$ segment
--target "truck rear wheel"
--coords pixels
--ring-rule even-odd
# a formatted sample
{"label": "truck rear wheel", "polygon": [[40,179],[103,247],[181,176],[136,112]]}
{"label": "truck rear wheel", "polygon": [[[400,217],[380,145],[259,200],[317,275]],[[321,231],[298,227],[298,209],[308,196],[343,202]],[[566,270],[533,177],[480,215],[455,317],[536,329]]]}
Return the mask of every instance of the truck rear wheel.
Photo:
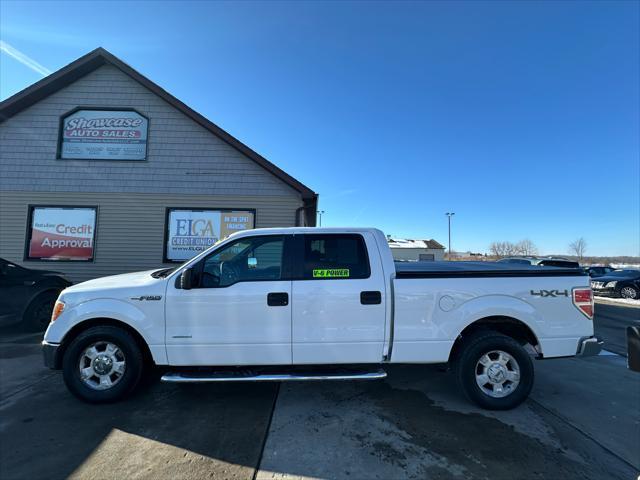
{"label": "truck rear wheel", "polygon": [[134,338],[125,330],[111,326],[97,326],[88,329],[77,336],[66,349],[63,359],[63,375],[65,383],[71,392],[79,398],[90,403],[104,403],[117,401],[127,396],[138,385],[143,369],[143,356]]}
{"label": "truck rear wheel", "polygon": [[463,340],[456,363],[455,369],[458,382],[467,397],[482,408],[493,410],[506,410],[516,407],[527,398],[532,388],[534,379],[534,370],[532,361],[525,348],[512,338],[493,331],[484,331],[473,334],[467,339]]}

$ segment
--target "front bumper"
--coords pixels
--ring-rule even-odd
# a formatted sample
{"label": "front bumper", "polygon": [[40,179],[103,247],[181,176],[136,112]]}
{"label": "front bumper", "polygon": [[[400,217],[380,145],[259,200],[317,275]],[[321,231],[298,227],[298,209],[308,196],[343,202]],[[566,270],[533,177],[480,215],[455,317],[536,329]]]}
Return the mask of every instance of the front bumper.
{"label": "front bumper", "polygon": [[596,337],[584,337],[579,340],[576,356],[580,356],[584,357],[589,356],[593,356],[597,355],[601,352],[604,342]]}
{"label": "front bumper", "polygon": [[53,369],[59,369],[60,367],[58,356],[58,353],[60,345],[46,342],[47,341],[42,341],[42,348],[44,360],[44,366]]}
{"label": "front bumper", "polygon": [[594,296],[613,297],[618,297],[619,295],[615,288],[599,288],[601,289],[592,288]]}

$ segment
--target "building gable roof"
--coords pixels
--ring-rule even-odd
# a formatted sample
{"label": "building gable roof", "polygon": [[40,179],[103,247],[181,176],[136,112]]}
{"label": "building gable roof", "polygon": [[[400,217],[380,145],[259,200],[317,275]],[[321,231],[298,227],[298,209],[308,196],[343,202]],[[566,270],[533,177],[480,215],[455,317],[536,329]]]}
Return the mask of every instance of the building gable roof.
{"label": "building gable roof", "polygon": [[420,240],[409,239],[389,238],[388,240],[390,248],[408,248],[445,249],[445,247],[438,242],[432,239],[428,239]]}
{"label": "building gable roof", "polygon": [[57,71],[12,96],[0,103],[0,124],[25,109],[104,65],[112,65],[147,88],[194,121],[239,151],[292,188],[300,193],[309,209],[313,208],[313,218],[315,218],[315,206],[317,202],[317,194],[243,143],[222,129],[115,56],[103,48],[99,47]]}

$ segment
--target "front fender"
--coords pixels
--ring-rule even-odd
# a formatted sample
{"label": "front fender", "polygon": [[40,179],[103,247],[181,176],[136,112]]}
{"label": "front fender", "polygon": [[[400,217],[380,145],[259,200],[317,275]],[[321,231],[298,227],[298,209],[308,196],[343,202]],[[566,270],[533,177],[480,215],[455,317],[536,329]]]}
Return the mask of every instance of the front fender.
{"label": "front fender", "polygon": [[[44,340],[49,343],[62,343],[65,336],[73,327],[85,321],[100,318],[106,318],[120,321],[129,326],[138,332],[153,352],[158,345],[164,348],[164,330],[162,322],[163,317],[162,310],[163,301],[154,306],[158,311],[155,315],[151,315],[140,308],[125,301],[114,299],[102,298],[87,301],[66,308],[56,321],[50,324],[45,334]],[[146,309],[150,307],[145,305]]]}

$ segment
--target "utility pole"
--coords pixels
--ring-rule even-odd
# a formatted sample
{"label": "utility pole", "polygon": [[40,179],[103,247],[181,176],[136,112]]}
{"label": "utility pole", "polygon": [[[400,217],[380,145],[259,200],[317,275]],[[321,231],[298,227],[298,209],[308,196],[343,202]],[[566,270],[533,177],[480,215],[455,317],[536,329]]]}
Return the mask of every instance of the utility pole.
{"label": "utility pole", "polygon": [[445,214],[448,218],[448,260],[451,260],[451,217],[456,214],[454,213],[456,212],[446,212]]}
{"label": "utility pole", "polygon": [[319,225],[317,226],[321,227],[322,225],[322,214],[326,213],[325,212],[324,210],[318,210],[317,212],[319,219]]}

